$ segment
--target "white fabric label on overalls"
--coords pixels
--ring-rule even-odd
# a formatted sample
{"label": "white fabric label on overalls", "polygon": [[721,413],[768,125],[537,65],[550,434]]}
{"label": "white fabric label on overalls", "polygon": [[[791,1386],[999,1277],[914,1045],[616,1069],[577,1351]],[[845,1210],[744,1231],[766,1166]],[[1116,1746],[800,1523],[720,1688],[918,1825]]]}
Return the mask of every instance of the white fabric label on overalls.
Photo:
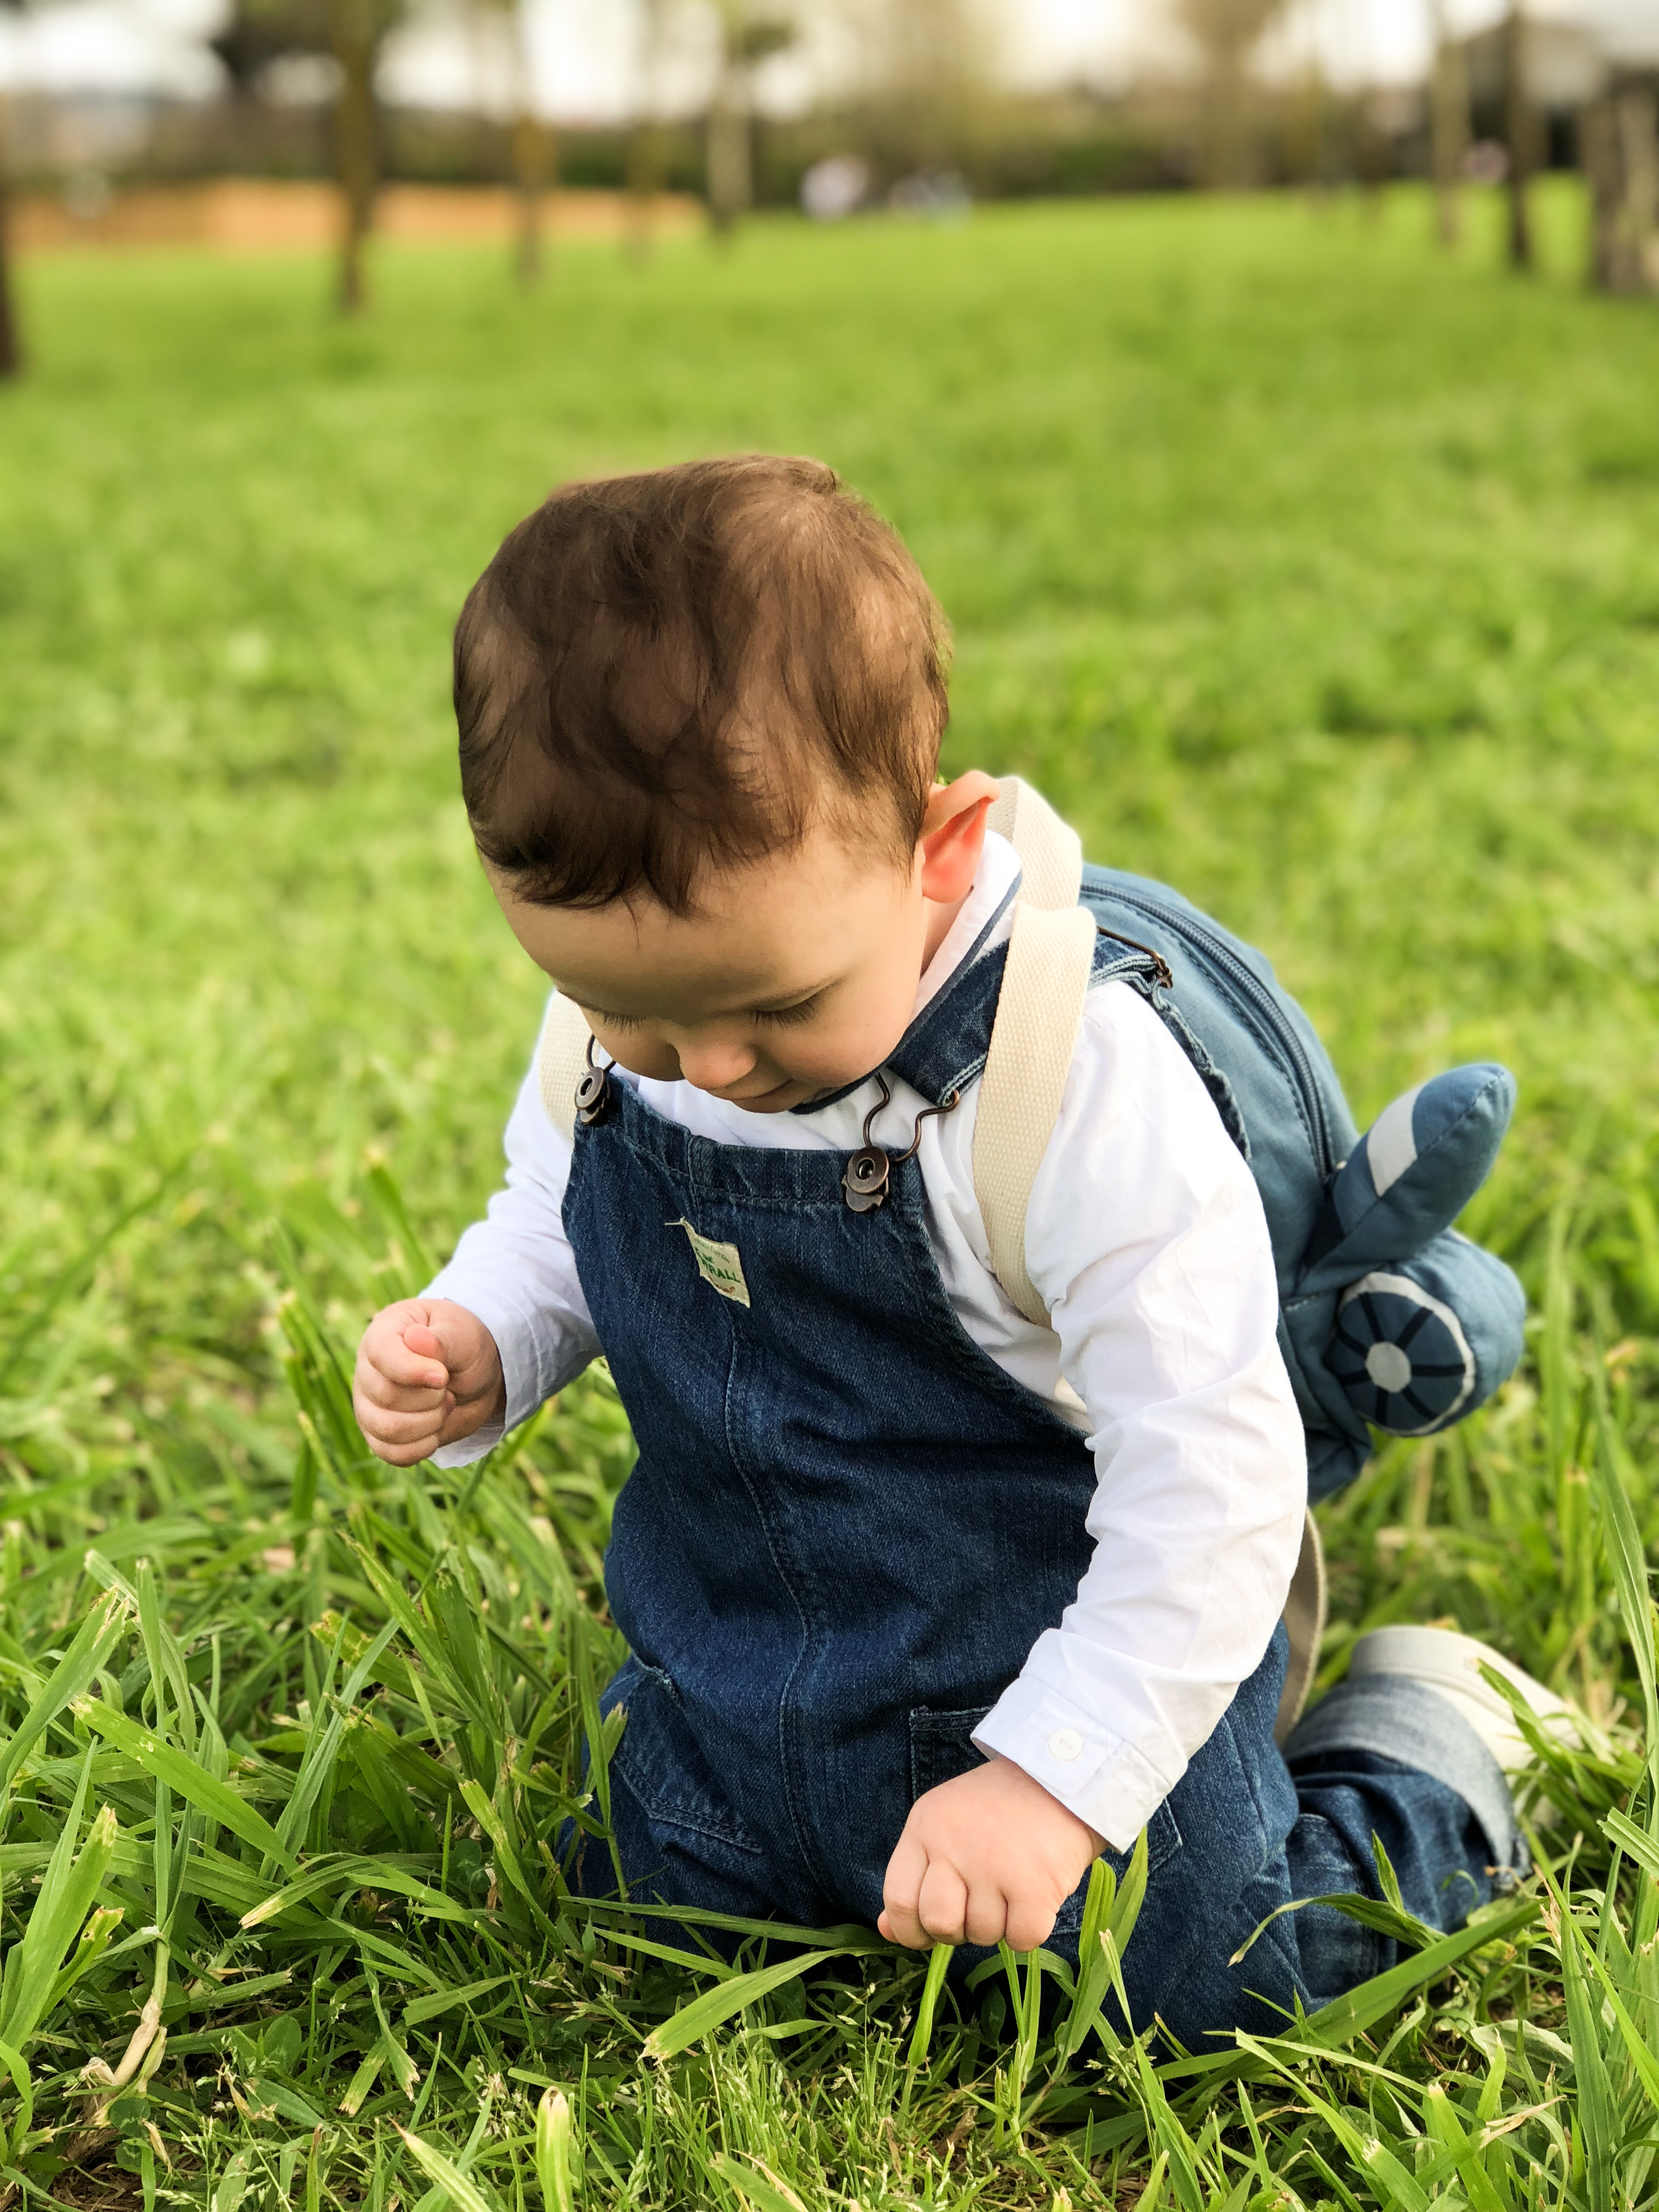
{"label": "white fabric label on overalls", "polygon": [[683,1217],[665,1225],[682,1227],[686,1232],[699,1272],[704,1279],[722,1296],[749,1309],[750,1301],[738,1248],[733,1243],[712,1240],[703,1236]]}

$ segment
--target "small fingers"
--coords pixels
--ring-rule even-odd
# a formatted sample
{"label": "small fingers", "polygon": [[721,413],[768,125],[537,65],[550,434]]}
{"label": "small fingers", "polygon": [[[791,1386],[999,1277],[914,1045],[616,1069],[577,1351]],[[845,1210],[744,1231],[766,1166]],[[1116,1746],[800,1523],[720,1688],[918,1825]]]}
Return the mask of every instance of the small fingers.
{"label": "small fingers", "polygon": [[446,1389],[408,1390],[395,1389],[369,1372],[354,1376],[354,1407],[362,1425],[368,1428],[368,1416],[374,1413],[388,1418],[419,1417],[435,1425],[447,1407],[455,1402],[453,1393]]}
{"label": "small fingers", "polygon": [[400,1467],[412,1466],[428,1459],[439,1447],[441,1439],[436,1433],[429,1433],[412,1443],[396,1445],[369,1438],[370,1447],[375,1455],[386,1463]]}
{"label": "small fingers", "polygon": [[464,1440],[488,1425],[497,1411],[496,1400],[462,1400],[452,1397],[447,1401],[438,1441],[446,1445]]}
{"label": "small fingers", "polygon": [[912,1948],[925,1948],[930,1940],[924,1933],[916,1910],[918,1894],[927,1868],[926,1851],[908,1833],[902,1834],[890,1859],[884,1882],[884,1911],[877,1923],[881,1932],[890,1940]]}
{"label": "small fingers", "polygon": [[429,1330],[415,1327],[404,1331],[372,1328],[363,1342],[359,1356],[393,1385],[406,1389],[442,1389],[448,1383],[448,1370],[439,1355],[441,1348]]}
{"label": "small fingers", "polygon": [[453,1400],[441,1396],[434,1407],[409,1410],[389,1410],[370,1403],[360,1403],[356,1408],[363,1433],[372,1440],[401,1447],[428,1435],[436,1441],[447,1413],[453,1407]]}
{"label": "small fingers", "polygon": [[1006,1933],[1007,1943],[1017,1952],[1033,1949],[1047,1942],[1054,1929],[1057,1911],[1039,1899],[1016,1898],[1006,1901]]}
{"label": "small fingers", "polygon": [[929,1940],[959,1944],[969,1936],[968,1887],[960,1873],[948,1860],[931,1861],[922,1881],[918,1901],[918,1918]]}
{"label": "small fingers", "polygon": [[[396,1412],[428,1411],[441,1404],[448,1390],[447,1371],[433,1368],[430,1363],[422,1363],[419,1382],[405,1382],[387,1372],[367,1346],[359,1352],[353,1375],[354,1395],[368,1402]],[[435,1373],[438,1380],[428,1379]]]}

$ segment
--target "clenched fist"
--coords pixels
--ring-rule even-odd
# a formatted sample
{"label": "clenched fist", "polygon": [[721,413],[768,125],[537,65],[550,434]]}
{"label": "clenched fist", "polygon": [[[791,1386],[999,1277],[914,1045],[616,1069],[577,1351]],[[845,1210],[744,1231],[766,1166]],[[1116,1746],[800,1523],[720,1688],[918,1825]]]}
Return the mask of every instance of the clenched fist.
{"label": "clenched fist", "polygon": [[1061,1905],[1104,1844],[1085,1823],[1017,1765],[1003,1759],[993,1759],[917,1797],[887,1868],[879,1931],[890,1940],[916,1949],[935,1942],[991,1946],[1005,1938],[1015,1950],[1028,1950],[1047,1941]]}
{"label": "clenched fist", "polygon": [[418,1298],[398,1302],[380,1310],[369,1323],[357,1349],[352,1401],[357,1421],[375,1455],[392,1465],[408,1466],[426,1459],[440,1447],[461,1440],[504,1414],[505,1383],[494,1336],[471,1312],[450,1300]]}

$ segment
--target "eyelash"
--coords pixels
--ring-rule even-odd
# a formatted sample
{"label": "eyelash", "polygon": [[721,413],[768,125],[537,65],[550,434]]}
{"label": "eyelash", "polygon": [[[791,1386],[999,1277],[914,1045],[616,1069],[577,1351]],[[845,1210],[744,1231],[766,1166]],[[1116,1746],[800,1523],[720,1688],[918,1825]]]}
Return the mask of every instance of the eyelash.
{"label": "eyelash", "polygon": [[[757,1021],[779,1026],[792,1026],[809,1019],[817,1006],[822,994],[786,1009],[753,1012],[751,1018]],[[625,1031],[636,1030],[644,1025],[641,1018],[627,1017],[595,1008],[589,1010],[595,1018],[611,1029]]]}

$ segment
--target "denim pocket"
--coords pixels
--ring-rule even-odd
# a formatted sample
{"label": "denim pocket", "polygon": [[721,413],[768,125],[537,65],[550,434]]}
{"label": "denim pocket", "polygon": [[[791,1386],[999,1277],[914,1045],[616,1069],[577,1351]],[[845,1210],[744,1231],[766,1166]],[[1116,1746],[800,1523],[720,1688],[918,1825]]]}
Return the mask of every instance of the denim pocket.
{"label": "denim pocket", "polygon": [[678,1689],[667,1674],[632,1656],[608,1686],[604,1703],[607,1711],[619,1705],[626,1708],[627,1722],[610,1771],[623,1784],[651,1822],[708,1835],[745,1852],[759,1855],[761,1848],[729,1802],[702,1754],[686,1717]]}
{"label": "denim pocket", "polygon": [[932,1789],[984,1763],[984,1755],[972,1744],[971,1736],[992,1709],[986,1707],[946,1711],[926,1707],[913,1709],[908,1716],[912,1802]]}

